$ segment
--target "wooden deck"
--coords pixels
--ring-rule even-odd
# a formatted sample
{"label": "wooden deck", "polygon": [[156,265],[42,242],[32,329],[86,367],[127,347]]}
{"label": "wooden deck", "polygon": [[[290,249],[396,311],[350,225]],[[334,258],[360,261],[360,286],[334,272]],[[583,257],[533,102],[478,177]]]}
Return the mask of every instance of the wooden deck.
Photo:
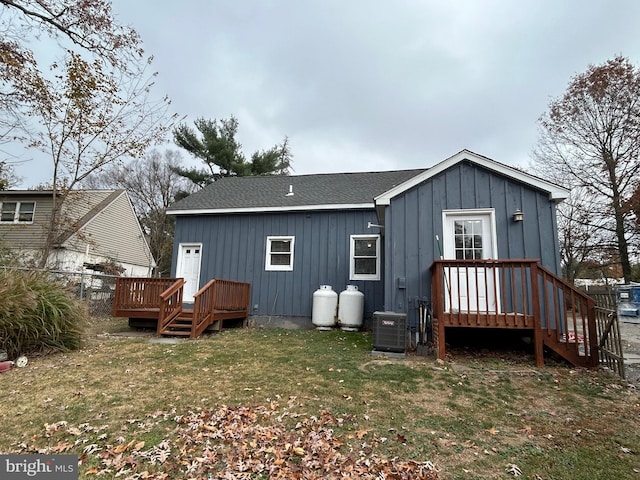
{"label": "wooden deck", "polygon": [[212,279],[194,295],[193,308],[185,308],[183,301],[184,280],[180,278],[172,278],[166,279],[121,277],[116,279],[116,286],[113,310],[114,316],[138,319],[155,323],[158,335],[188,336],[195,339],[210,327],[218,331],[222,329],[222,325],[225,320],[246,318],[249,314],[250,284],[246,283],[222,279]]}
{"label": "wooden deck", "polygon": [[575,365],[580,366],[596,366],[598,362],[595,311],[595,301],[542,266],[535,259],[509,260],[436,260],[432,267],[432,298],[434,338],[439,358],[445,359],[445,333],[447,327],[516,329],[528,330],[533,333],[537,363],[541,367],[544,363],[544,346],[548,347]]}

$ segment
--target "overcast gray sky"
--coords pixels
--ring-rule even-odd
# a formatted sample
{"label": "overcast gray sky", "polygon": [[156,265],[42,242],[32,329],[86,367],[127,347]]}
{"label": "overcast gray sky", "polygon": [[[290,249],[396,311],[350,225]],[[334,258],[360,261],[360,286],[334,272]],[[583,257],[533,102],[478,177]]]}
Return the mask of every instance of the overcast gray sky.
{"label": "overcast gray sky", "polygon": [[[620,53],[640,66],[640,0],[478,0],[474,1],[364,0],[181,0],[113,0],[113,10],[119,21],[137,29],[159,75],[155,92],[170,96],[174,110],[190,124],[197,118],[239,118],[239,139],[248,158],[254,150],[269,148],[287,135],[291,140],[294,174],[401,169],[428,167],[465,148],[507,164],[525,166],[530,163],[530,153],[537,140],[537,119],[544,113],[550,100],[563,94],[571,77]],[[47,180],[31,176],[29,164],[17,168],[26,185]]]}

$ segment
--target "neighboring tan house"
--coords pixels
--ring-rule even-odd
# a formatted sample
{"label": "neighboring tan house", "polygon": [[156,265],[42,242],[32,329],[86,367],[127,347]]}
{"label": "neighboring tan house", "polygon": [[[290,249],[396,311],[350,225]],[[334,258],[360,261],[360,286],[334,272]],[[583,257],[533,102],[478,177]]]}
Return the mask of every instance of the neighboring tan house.
{"label": "neighboring tan house", "polygon": [[[60,223],[66,230],[51,250],[46,267],[68,271],[99,270],[101,264],[113,262],[125,269],[122,275],[146,277],[151,275],[155,262],[126,191],[122,190],[84,190],[71,192],[62,211]],[[0,245],[25,258],[35,258],[45,245],[46,233],[52,210],[52,191],[13,190],[0,192]]]}

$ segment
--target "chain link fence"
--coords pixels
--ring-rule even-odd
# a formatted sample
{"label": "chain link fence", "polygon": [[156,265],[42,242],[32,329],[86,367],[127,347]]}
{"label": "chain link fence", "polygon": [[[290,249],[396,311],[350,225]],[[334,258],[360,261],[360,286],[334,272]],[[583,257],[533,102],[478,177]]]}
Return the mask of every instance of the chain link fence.
{"label": "chain link fence", "polygon": [[110,317],[112,310],[115,293],[115,288],[116,276],[97,273],[81,272],[72,272],[54,271],[50,273],[56,280],[66,285],[70,292],[75,295],[77,299],[86,304],[90,315],[96,317]]}
{"label": "chain link fence", "polygon": [[[117,276],[104,274],[93,272],[76,272],[57,270],[41,270],[50,276],[52,280],[58,282],[66,287],[70,293],[86,305],[90,315],[94,317],[110,317],[112,312],[113,303],[115,294],[115,285]],[[20,270],[33,271],[35,269],[22,268],[16,268]]]}

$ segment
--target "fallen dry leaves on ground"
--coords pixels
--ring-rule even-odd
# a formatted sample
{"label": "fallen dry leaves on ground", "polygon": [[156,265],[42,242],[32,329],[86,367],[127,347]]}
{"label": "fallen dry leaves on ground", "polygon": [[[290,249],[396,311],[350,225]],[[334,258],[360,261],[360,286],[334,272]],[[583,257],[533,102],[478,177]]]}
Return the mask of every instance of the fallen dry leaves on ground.
{"label": "fallen dry leaves on ground", "polygon": [[[283,407],[275,400],[266,405],[248,406],[220,406],[215,409],[201,409],[182,414],[173,410],[152,412],[143,419],[131,419],[127,421],[133,428],[123,427],[121,432],[110,432],[109,425],[93,426],[86,424],[72,426],[63,421],[45,425],[43,434],[31,444],[22,443],[16,447],[20,453],[78,453],[85,467],[84,476],[136,479],[206,478],[233,479],[267,478],[274,479],[377,479],[436,480],[440,477],[432,463],[380,457],[374,451],[381,442],[400,440],[382,438],[366,430],[358,429],[354,418],[334,415],[326,410],[315,416],[296,412],[302,405],[292,396]],[[161,441],[149,447],[140,439],[141,434],[164,422],[174,426]],[[348,444],[334,435],[334,428],[354,425],[354,431]],[[51,446],[37,447],[46,442]]]}

